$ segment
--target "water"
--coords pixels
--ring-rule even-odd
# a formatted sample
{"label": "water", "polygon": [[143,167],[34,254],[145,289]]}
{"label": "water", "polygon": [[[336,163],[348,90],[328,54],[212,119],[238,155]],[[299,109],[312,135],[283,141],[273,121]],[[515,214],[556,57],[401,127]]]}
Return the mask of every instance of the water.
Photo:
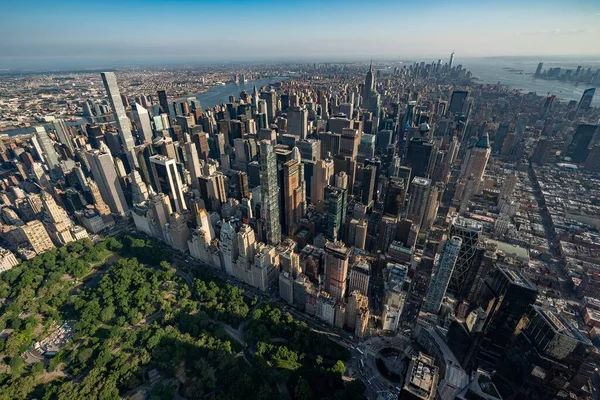
{"label": "water", "polygon": [[[216,86],[204,93],[199,94],[195,96],[200,102],[203,109],[211,108],[217,105],[229,102],[229,96],[233,96],[237,99],[240,93],[244,90],[251,95],[255,85],[259,91],[262,86],[266,86],[277,83],[278,83],[289,78],[286,77],[273,77],[253,81],[249,81],[244,84],[229,83],[222,86]],[[186,97],[194,97],[194,95]]]}
{"label": "water", "polygon": [[[555,67],[574,69],[579,65],[591,68],[593,72],[600,67],[600,60],[585,60],[575,61],[566,59],[560,60],[549,60],[507,57],[505,58],[469,59],[462,60],[463,66],[479,78],[481,83],[492,84],[499,83],[524,92],[534,92],[542,96],[546,96],[550,93],[556,95],[559,100],[567,102],[571,100],[579,101],[585,89],[593,86],[583,83],[578,84],[554,80],[546,80],[533,77],[539,62],[544,62],[544,69]],[[600,87],[591,104],[600,107]],[[523,74],[514,73],[502,68],[511,68],[523,70]]]}

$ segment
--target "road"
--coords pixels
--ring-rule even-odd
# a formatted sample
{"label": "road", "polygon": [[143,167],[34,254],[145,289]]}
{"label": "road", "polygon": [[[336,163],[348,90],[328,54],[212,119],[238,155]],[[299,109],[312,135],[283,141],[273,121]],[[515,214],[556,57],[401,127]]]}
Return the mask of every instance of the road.
{"label": "road", "polygon": [[548,243],[549,250],[553,260],[548,264],[554,268],[558,275],[561,288],[561,293],[565,295],[566,298],[572,298],[573,296],[570,280],[566,271],[566,268],[559,251],[559,242],[555,240],[554,230],[552,226],[548,209],[544,204],[541,188],[537,180],[536,181],[532,165],[530,163],[528,173],[532,187],[534,196],[536,200]]}

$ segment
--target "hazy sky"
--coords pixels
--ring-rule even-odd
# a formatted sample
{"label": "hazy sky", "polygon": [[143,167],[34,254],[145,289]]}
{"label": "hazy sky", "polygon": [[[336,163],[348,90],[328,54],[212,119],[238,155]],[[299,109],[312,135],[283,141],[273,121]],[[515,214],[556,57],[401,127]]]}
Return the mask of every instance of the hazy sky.
{"label": "hazy sky", "polygon": [[58,63],[78,65],[100,63],[117,63],[153,60],[173,60],[224,61],[255,60],[396,58],[400,59],[444,57],[455,48],[457,57],[512,55],[600,55],[600,0],[518,0],[480,0],[396,1],[310,0],[299,1],[267,0],[243,1],[163,0],[126,1],[0,0],[3,18],[0,28],[0,68],[18,68],[50,65]]}

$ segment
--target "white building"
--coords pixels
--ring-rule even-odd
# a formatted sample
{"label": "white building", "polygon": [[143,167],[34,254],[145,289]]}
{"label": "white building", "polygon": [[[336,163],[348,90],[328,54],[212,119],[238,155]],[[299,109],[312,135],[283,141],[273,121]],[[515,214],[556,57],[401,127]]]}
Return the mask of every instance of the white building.
{"label": "white building", "polygon": [[19,264],[18,260],[12,252],[6,249],[2,248],[0,248],[0,272],[2,272],[7,271],[11,269],[15,266]]}

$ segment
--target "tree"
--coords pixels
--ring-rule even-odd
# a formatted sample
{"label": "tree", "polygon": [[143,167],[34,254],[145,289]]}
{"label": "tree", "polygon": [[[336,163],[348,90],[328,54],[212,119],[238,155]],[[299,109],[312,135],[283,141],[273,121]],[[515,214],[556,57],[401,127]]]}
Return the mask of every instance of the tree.
{"label": "tree", "polygon": [[342,375],[345,373],[346,368],[344,363],[340,360],[339,360],[332,366],[331,371],[331,372],[338,373]]}
{"label": "tree", "polygon": [[294,399],[297,400],[308,400],[312,399],[313,395],[312,390],[309,384],[304,378],[300,377],[294,388]]}

